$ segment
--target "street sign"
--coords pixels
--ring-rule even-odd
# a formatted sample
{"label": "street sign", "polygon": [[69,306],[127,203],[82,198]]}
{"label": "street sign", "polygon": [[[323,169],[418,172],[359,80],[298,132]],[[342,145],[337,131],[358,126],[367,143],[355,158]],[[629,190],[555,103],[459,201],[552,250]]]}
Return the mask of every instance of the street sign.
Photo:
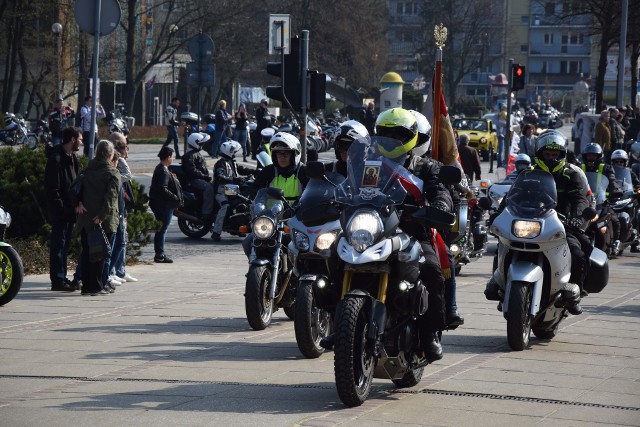
{"label": "street sign", "polygon": [[187,80],[187,86],[211,86],[214,84],[215,74],[215,64],[208,64],[195,62],[193,63],[188,63],[186,68]]}
{"label": "street sign", "polygon": [[[100,5],[100,17],[99,24],[100,32],[99,36],[104,36],[112,33],[117,27],[120,21],[121,15],[120,5],[118,0],[101,0]],[[75,4],[75,18],[81,30],[94,36],[96,24],[96,0],[77,0]]]}
{"label": "street sign", "polygon": [[[290,15],[286,14],[270,14],[269,19],[269,54],[271,55],[280,54],[282,46],[284,49],[284,54],[286,55],[290,53]],[[284,40],[282,40],[282,36],[284,36]],[[282,41],[284,41],[284,45],[282,45]]]}
{"label": "street sign", "polygon": [[201,33],[194,36],[189,40],[188,50],[193,60],[197,62],[207,63],[211,63],[215,52],[215,48],[214,43],[212,39],[209,35]]}

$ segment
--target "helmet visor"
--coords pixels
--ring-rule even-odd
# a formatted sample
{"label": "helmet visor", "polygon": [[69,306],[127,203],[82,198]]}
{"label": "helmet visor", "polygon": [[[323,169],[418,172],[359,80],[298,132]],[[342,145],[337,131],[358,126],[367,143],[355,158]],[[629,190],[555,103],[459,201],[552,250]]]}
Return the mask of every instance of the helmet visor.
{"label": "helmet visor", "polygon": [[388,138],[396,139],[404,143],[408,142],[416,136],[415,132],[411,130],[401,126],[390,127],[382,126],[377,126],[376,131],[377,135]]}

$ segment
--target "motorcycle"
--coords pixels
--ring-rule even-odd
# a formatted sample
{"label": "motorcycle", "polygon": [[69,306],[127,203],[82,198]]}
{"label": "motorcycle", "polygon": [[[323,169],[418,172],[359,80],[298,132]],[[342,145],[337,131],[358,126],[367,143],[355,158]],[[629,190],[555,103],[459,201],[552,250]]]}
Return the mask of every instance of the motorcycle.
{"label": "motorcycle", "polygon": [[0,205],[0,306],[5,305],[15,298],[19,291],[23,282],[24,272],[23,264],[21,258],[15,249],[9,244],[5,242],[5,237],[6,229],[11,225],[11,215]]}
{"label": "motorcycle", "polygon": [[38,121],[35,133],[37,137],[38,143],[44,146],[50,145],[52,142],[51,134],[48,123],[47,119],[42,119]]}
{"label": "motorcycle", "polygon": [[333,315],[340,296],[340,283],[342,276],[342,264],[336,253],[336,243],[341,231],[339,212],[332,203],[335,186],[345,178],[338,173],[326,172],[327,180],[319,179],[310,179],[301,197],[294,216],[288,222],[292,239],[288,246],[290,253],[296,261],[294,268],[294,275],[299,277],[295,308],[294,327],[297,345],[304,356],[308,358],[317,358],[325,351],[319,342],[333,331]]}
{"label": "motorcycle", "polygon": [[291,207],[286,200],[282,189],[274,188],[263,188],[258,191],[253,202],[251,226],[253,236],[252,251],[245,289],[245,309],[248,322],[254,330],[264,330],[271,322],[273,313],[281,307],[289,319],[294,319],[295,313],[296,279],[293,274],[293,262],[290,258],[287,248],[285,209],[291,211]]}
{"label": "motorcycle", "polygon": [[[361,405],[370,393],[373,377],[389,379],[398,387],[411,387],[419,382],[428,363],[421,345],[417,319],[426,312],[428,291],[419,278],[422,251],[420,243],[399,229],[400,208],[409,190],[413,194],[422,194],[422,182],[401,166],[405,156],[396,157],[397,163],[382,155],[380,151],[392,152],[402,145],[400,141],[375,136],[354,141],[348,150],[348,178],[335,189],[335,201],[341,212],[342,237],[338,241],[337,252],[344,265],[340,301],[336,309],[334,357],[334,371],[338,395],[345,405],[352,407]],[[456,216],[428,207],[416,207],[411,219],[427,227],[451,228]],[[307,173],[311,178],[319,172],[308,168]],[[459,182],[461,174],[459,168],[454,168]],[[443,177],[447,167],[443,167],[439,174]]]}
{"label": "motorcycle", "polygon": [[617,256],[621,255],[627,247],[638,243],[638,227],[640,223],[640,212],[638,208],[640,193],[633,188],[630,168],[624,167],[614,167],[615,176],[623,192],[623,194],[611,207],[618,216],[620,221],[620,246],[614,255]]}
{"label": "motorcycle", "polygon": [[[176,175],[183,190],[184,200],[184,207],[174,209],[174,215],[178,220],[178,226],[182,233],[191,238],[201,238],[209,232],[212,226],[212,220],[203,218],[202,211],[202,192],[192,187],[181,165],[170,165],[170,171]],[[249,225],[251,200],[248,196],[251,192],[251,179],[246,179],[239,185],[225,184],[225,192],[229,200],[229,205],[223,226],[223,231],[236,236],[243,236],[244,232],[240,228]],[[215,218],[220,206],[216,203],[211,217]]]}
{"label": "motorcycle", "polygon": [[[571,271],[571,254],[566,240],[565,227],[581,232],[581,230],[569,225],[563,216],[555,211],[557,196],[555,183],[551,174],[541,170],[524,171],[517,177],[508,195],[505,209],[495,218],[490,231],[499,238],[497,267],[492,276],[498,284],[502,303],[498,305],[507,322],[507,341],[513,350],[519,351],[528,347],[531,332],[540,339],[552,339],[557,334],[560,322],[568,315],[566,307],[572,304],[580,295],[581,291],[578,285],[569,282]],[[606,254],[594,247],[589,259],[590,265],[587,277],[582,285],[588,293],[599,293],[608,283],[608,260]],[[595,216],[595,211],[588,207],[583,214],[583,219],[590,220]]]}
{"label": "motorcycle", "polygon": [[38,144],[38,139],[35,133],[31,132],[29,128],[29,124],[27,122],[22,116],[11,113],[5,113],[4,120],[4,129],[0,131],[0,144],[13,146],[14,145],[24,145],[31,149],[35,149]]}
{"label": "motorcycle", "polygon": [[609,185],[609,181],[607,177],[596,172],[591,172],[587,171],[585,173],[596,204],[597,219],[588,226],[587,232],[594,247],[595,247],[613,257],[613,247],[614,237],[612,221],[612,216],[615,215],[610,206],[610,202],[607,198],[607,189]]}
{"label": "motorcycle", "polygon": [[121,105],[120,107],[111,111],[105,118],[108,124],[109,133],[117,132],[122,133],[126,138],[130,131],[127,122],[128,118],[126,114],[126,109]]}
{"label": "motorcycle", "polygon": [[470,186],[470,190],[474,192],[475,197],[471,199],[461,199],[457,207],[458,213],[456,217],[456,222],[451,231],[447,236],[446,242],[453,257],[455,273],[456,275],[460,274],[462,266],[477,260],[482,257],[486,250],[488,243],[486,225],[481,223],[484,212],[478,205],[479,188],[475,186]]}

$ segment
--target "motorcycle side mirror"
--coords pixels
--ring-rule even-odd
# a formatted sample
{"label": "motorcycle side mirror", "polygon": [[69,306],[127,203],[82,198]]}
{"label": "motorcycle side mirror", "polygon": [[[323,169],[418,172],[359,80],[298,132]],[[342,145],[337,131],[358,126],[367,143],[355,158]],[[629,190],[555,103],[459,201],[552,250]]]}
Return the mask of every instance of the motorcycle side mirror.
{"label": "motorcycle side mirror", "polygon": [[439,181],[446,185],[452,185],[456,184],[460,182],[462,178],[462,173],[459,167],[452,166],[448,166],[446,165],[441,167],[438,173]]}
{"label": "motorcycle side mirror", "polygon": [[322,179],[325,174],[325,168],[323,163],[318,161],[311,161],[306,164],[305,169],[306,174],[309,178],[314,179]]}
{"label": "motorcycle side mirror", "polygon": [[486,211],[486,210],[490,210],[490,209],[492,206],[492,200],[487,197],[483,197],[478,200],[478,206],[482,209]]}
{"label": "motorcycle side mirror", "polygon": [[239,185],[233,184],[226,184],[224,187],[224,194],[227,196],[237,196],[239,193]]}
{"label": "motorcycle side mirror", "polygon": [[596,217],[597,215],[597,211],[589,206],[582,211],[582,218],[588,221],[590,221]]}
{"label": "motorcycle side mirror", "polygon": [[284,192],[285,191],[280,188],[270,187],[267,190],[267,194],[272,198],[281,200],[284,199]]}

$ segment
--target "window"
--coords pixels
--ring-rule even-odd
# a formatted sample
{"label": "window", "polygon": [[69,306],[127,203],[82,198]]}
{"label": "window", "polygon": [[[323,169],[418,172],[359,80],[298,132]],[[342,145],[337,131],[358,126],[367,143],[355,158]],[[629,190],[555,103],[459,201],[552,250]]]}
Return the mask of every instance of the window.
{"label": "window", "polygon": [[582,72],[582,62],[580,61],[561,61],[560,64],[560,72],[564,74],[578,74]]}
{"label": "window", "polygon": [[528,25],[529,23],[529,16],[527,15],[523,16],[521,16],[521,24]]}
{"label": "window", "polygon": [[521,45],[520,48],[521,52],[528,52],[528,46],[526,43],[525,45]]}
{"label": "window", "polygon": [[398,2],[397,5],[397,14],[400,15],[404,14],[404,3],[402,2]]}
{"label": "window", "polygon": [[547,45],[552,45],[554,42],[554,34],[552,33],[545,33],[544,36],[544,44]]}
{"label": "window", "polygon": [[578,0],[565,0],[562,4],[562,13],[566,15],[569,14],[573,14],[582,12],[582,6],[580,1]]}
{"label": "window", "polygon": [[574,33],[568,32],[562,34],[561,44],[564,45],[583,45],[584,43],[584,35],[581,33]]}
{"label": "window", "polygon": [[540,72],[544,74],[550,72],[550,70],[548,66],[548,62],[547,61],[543,61],[542,63],[541,70]]}
{"label": "window", "polygon": [[549,2],[545,3],[545,16],[551,16],[555,15],[555,2]]}

